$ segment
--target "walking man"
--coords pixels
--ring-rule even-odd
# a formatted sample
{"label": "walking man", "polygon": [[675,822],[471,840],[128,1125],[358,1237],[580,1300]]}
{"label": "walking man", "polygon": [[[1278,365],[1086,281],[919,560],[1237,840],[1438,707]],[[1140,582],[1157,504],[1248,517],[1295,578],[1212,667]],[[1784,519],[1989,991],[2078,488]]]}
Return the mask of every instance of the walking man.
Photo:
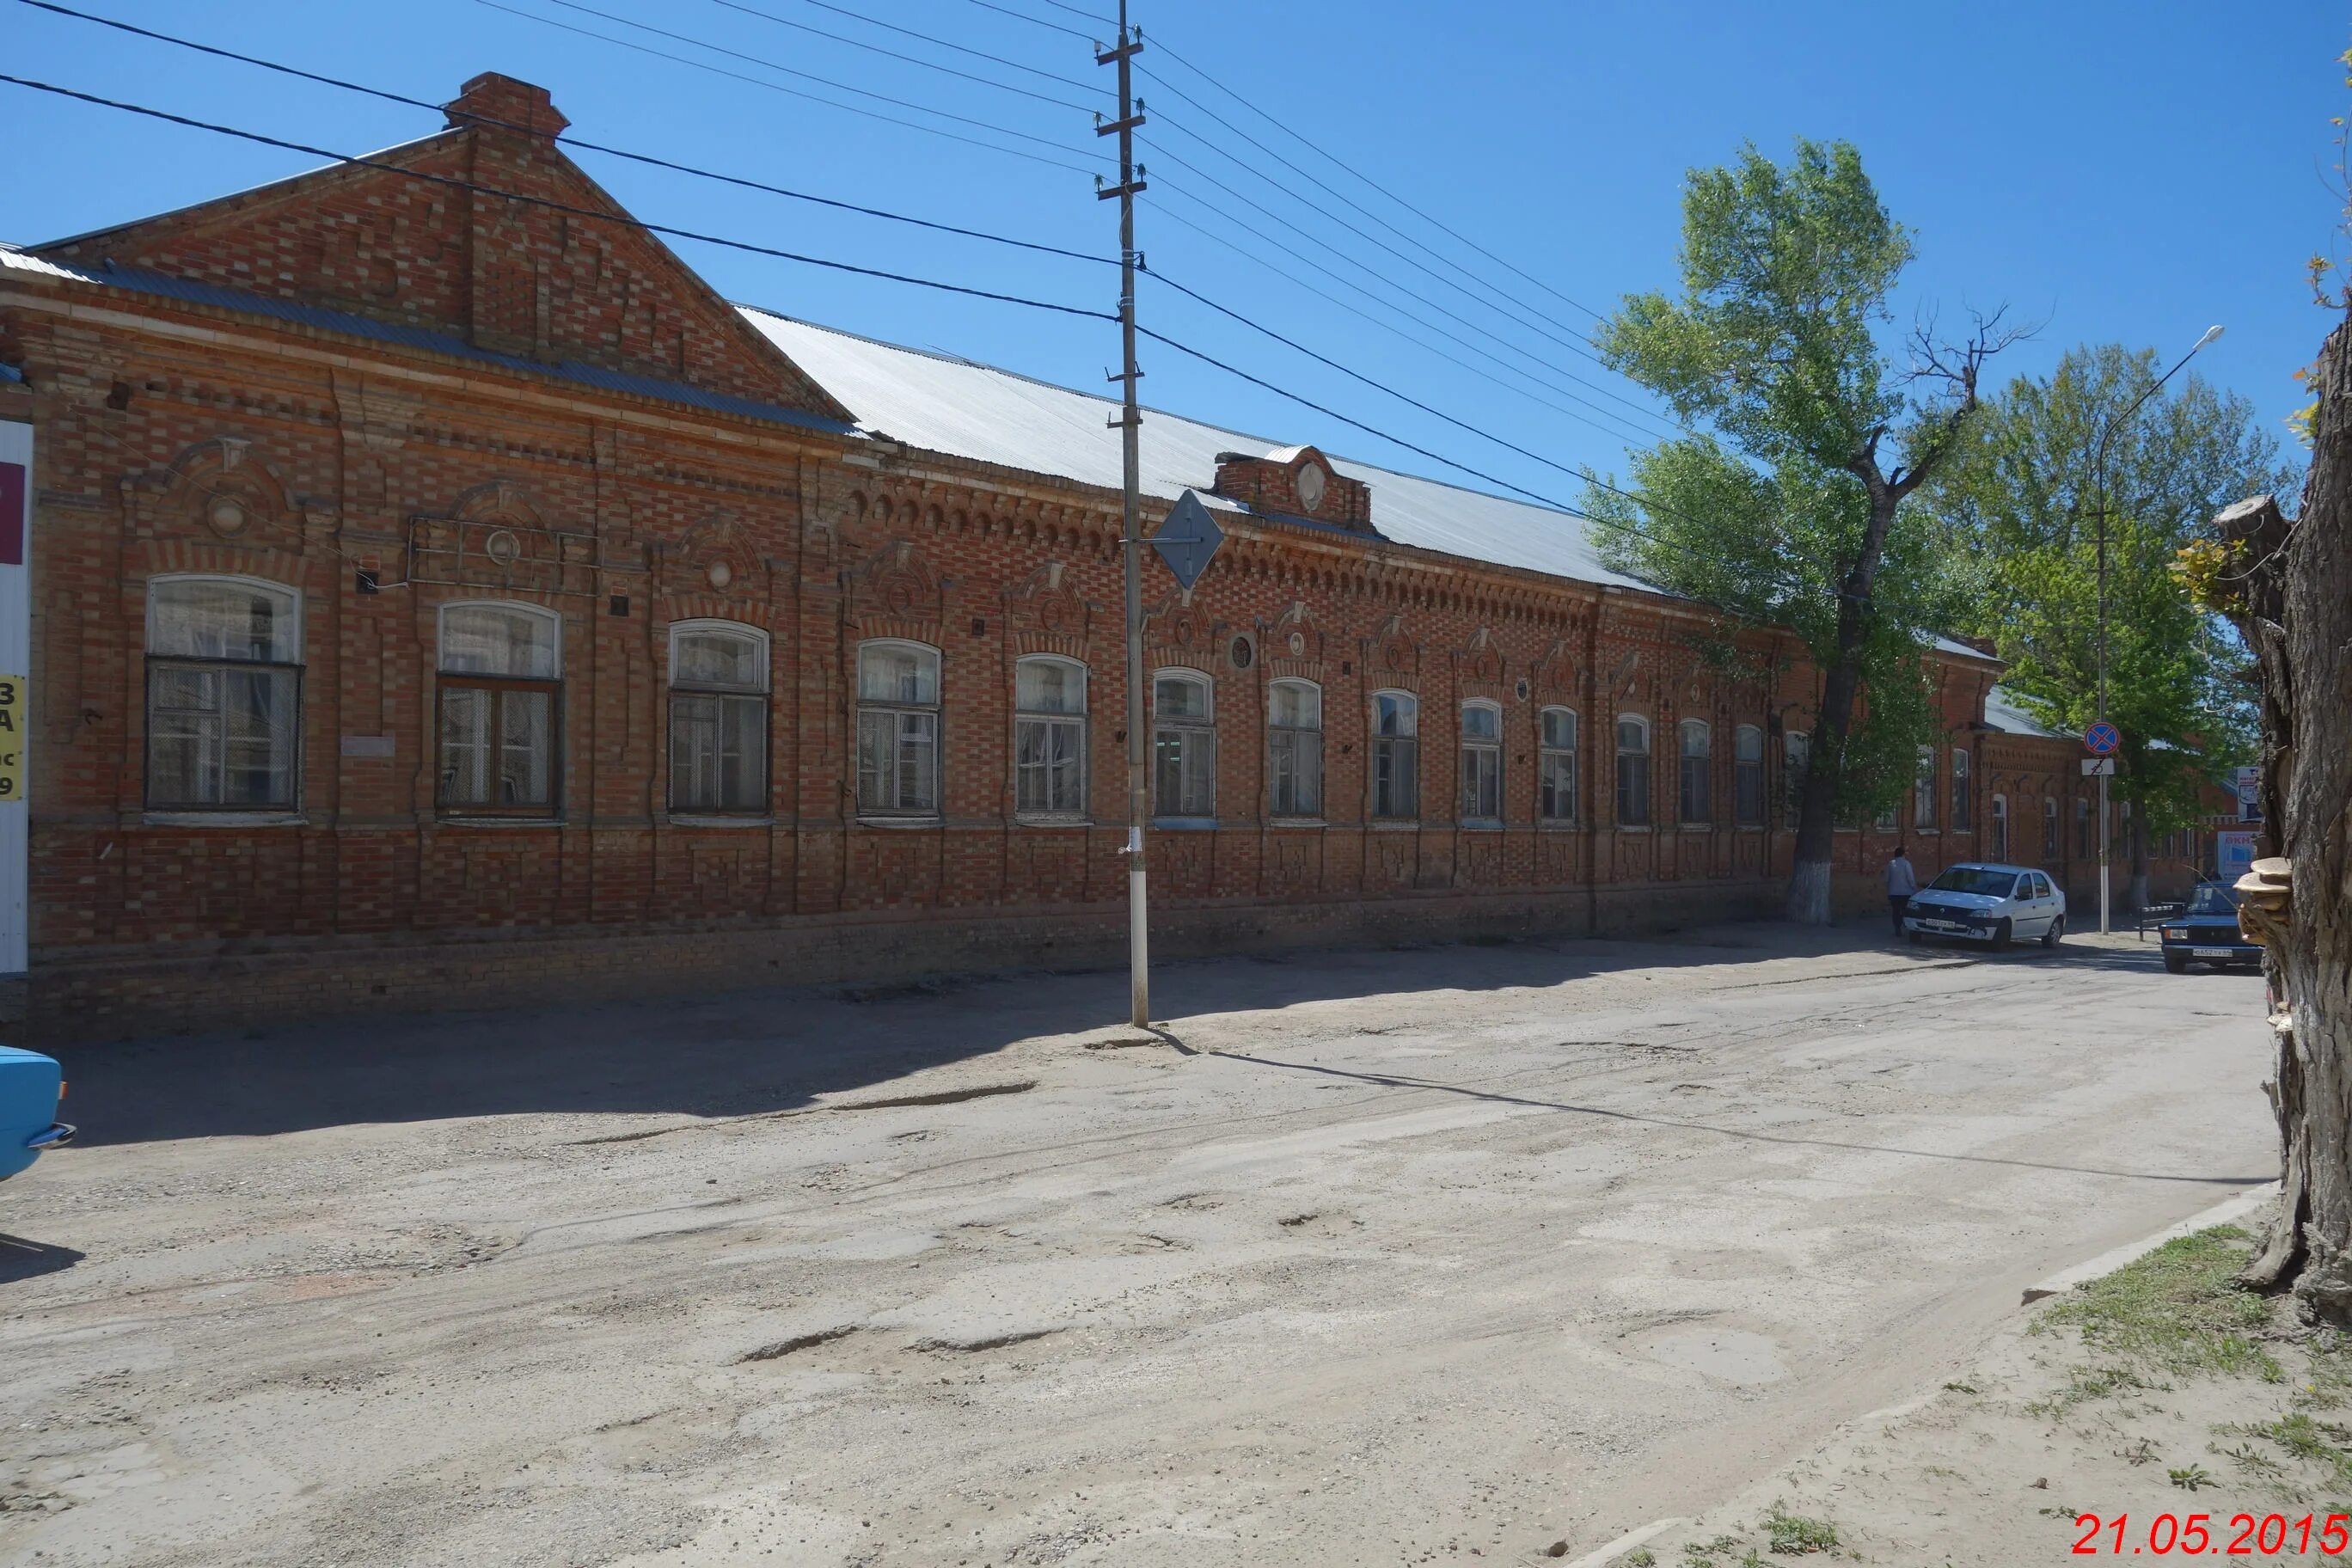
{"label": "walking man", "polygon": [[1885,886],[1894,933],[1898,940],[1904,935],[1903,921],[1909,900],[1917,890],[1916,873],[1902,845],[1898,844],[1885,871]]}

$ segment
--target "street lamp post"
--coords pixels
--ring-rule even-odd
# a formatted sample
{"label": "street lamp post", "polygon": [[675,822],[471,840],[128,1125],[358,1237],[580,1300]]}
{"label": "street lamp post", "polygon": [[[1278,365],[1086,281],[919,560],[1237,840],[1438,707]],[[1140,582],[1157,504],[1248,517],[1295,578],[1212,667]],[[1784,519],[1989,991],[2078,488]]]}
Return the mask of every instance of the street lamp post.
{"label": "street lamp post", "polygon": [[[2097,617],[2096,637],[2097,718],[2102,721],[2108,720],[2107,558],[2107,509],[2106,464],[2112,438],[2137,410],[2198,353],[2222,335],[2223,326],[2211,325],[2179,360],[2143,389],[2121,415],[2107,423],[2095,450],[2095,469],[2098,497],[2096,550]],[[2099,861],[2099,930],[2104,936],[2111,931],[2111,842],[2108,773],[2098,773]]]}

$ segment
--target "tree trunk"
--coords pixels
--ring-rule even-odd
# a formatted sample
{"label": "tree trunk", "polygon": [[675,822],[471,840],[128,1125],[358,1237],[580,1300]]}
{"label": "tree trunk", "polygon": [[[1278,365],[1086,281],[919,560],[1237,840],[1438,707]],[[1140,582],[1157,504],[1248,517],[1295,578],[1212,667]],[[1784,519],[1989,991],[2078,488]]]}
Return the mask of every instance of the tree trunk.
{"label": "tree trunk", "polygon": [[2271,1096],[2281,1129],[2285,1195],[2269,1237],[2245,1274],[2251,1284],[2272,1285],[2291,1281],[2306,1319],[2339,1326],[2352,1324],[2352,319],[2332,332],[2315,369],[2314,450],[2300,518],[2289,524],[2268,497],[2234,506],[2220,519],[2224,537],[2238,544],[2247,603],[2242,625],[2258,657],[2263,679],[2263,847],[2292,865],[2292,900],[2284,928],[2270,931],[2266,955],[2278,1048]]}
{"label": "tree trunk", "polygon": [[1839,604],[1835,656],[1824,678],[1808,771],[1801,799],[1797,838],[1785,917],[1795,923],[1827,925],[1832,922],[1832,872],[1836,800],[1843,772],[1843,752],[1860,683],[1862,652],[1868,630],[1869,595],[1896,509],[1909,487],[1893,488],[1879,477],[1873,462],[1855,470],[1871,492],[1871,515],[1854,563],[1845,574]]}
{"label": "tree trunk", "polygon": [[2149,840],[2147,829],[2148,799],[2136,780],[2128,798],[2131,809],[2131,827],[2126,838],[2130,859],[2130,873],[2127,884],[2126,908],[2136,915],[2147,907],[2150,869]]}

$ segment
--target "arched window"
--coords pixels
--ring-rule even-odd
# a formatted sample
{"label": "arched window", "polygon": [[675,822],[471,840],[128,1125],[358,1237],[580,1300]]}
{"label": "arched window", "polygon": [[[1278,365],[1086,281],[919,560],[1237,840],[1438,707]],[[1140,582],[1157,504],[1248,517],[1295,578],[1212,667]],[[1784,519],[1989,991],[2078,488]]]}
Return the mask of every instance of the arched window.
{"label": "arched window", "polygon": [[876,640],[860,643],[857,652],[856,788],[859,813],[869,816],[920,818],[938,815],[940,797],[940,657],[938,649],[910,641]]}
{"label": "arched window", "polygon": [[1712,822],[1711,797],[1712,748],[1711,730],[1705,721],[1685,719],[1678,727],[1679,749],[1678,787],[1678,820],[1685,825],[1704,825]]}
{"label": "arched window", "polygon": [[1638,715],[1621,715],[1616,722],[1616,820],[1620,826],[1646,826],[1651,823],[1651,740],[1649,721]]}
{"label": "arched window", "polygon": [[1766,809],[1763,733],[1759,726],[1741,725],[1735,730],[1735,821],[1742,826],[1759,826],[1765,823]]}
{"label": "arched window", "polygon": [[1269,736],[1272,814],[1277,817],[1314,817],[1321,816],[1322,753],[1321,692],[1314,682],[1287,679],[1272,681],[1269,690]]}
{"label": "arched window", "polygon": [[2058,804],[2054,797],[2045,796],[2042,801],[2043,831],[2042,836],[2042,857],[2045,862],[2055,863],[2059,858],[2061,850]]}
{"label": "arched window", "polygon": [[1578,713],[1567,708],[1545,708],[1539,716],[1539,815],[1543,821],[1559,824],[1575,822],[1578,815]]}
{"label": "arched window", "polygon": [[1215,809],[1215,737],[1212,682],[1208,676],[1192,670],[1160,670],[1153,683],[1155,811],[1160,817],[1213,819]]}
{"label": "arched window", "polygon": [[556,806],[562,621],[555,612],[535,605],[507,603],[458,603],[443,605],[439,613],[437,687],[439,755],[437,803],[442,809],[470,815],[551,815]]}
{"label": "arched window", "polygon": [[1934,746],[1917,747],[1913,807],[1913,826],[1917,829],[1931,830],[1937,826],[1936,752]]}
{"label": "arched window", "polygon": [[1371,768],[1372,815],[1375,818],[1407,819],[1418,818],[1418,700],[1413,694],[1399,691],[1375,692],[1372,704]]}
{"label": "arched window", "polygon": [[1788,826],[1793,829],[1801,816],[1805,779],[1810,764],[1810,734],[1805,731],[1789,731],[1784,738],[1784,784],[1785,809]]}
{"label": "arched window", "polygon": [[1465,823],[1499,825],[1502,817],[1500,706],[1486,700],[1465,701],[1461,708],[1461,818]]}
{"label": "arched window", "polygon": [[1022,816],[1081,816],[1087,809],[1087,681],[1085,665],[1064,658],[1038,656],[1021,658],[1016,665],[1014,740],[1015,809]]}
{"label": "arched window", "polygon": [[295,590],[272,584],[228,577],[168,577],[150,580],[148,603],[146,805],[158,810],[291,810],[297,801],[301,651],[299,597]]}
{"label": "arched window", "polygon": [[1970,794],[1971,777],[1971,754],[1965,749],[1954,748],[1951,752],[1951,790],[1952,812],[1951,827],[1956,832],[1970,832],[1973,822]]}
{"label": "arched window", "polygon": [[758,628],[714,619],[673,622],[670,630],[670,812],[677,814],[742,814],[766,811],[769,653],[768,635]]}
{"label": "arched window", "polygon": [[2006,861],[2010,852],[2009,831],[2010,827],[2008,797],[1997,794],[1991,798],[1992,812],[1990,858],[1996,861]]}

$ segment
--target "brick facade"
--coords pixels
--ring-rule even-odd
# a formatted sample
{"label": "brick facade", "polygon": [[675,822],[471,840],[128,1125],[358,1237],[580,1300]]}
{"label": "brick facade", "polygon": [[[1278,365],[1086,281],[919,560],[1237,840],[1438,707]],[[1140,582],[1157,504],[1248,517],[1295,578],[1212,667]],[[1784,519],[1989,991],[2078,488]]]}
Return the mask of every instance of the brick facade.
{"label": "brick facade", "polygon": [[[0,271],[0,362],[23,367],[0,412],[37,428],[32,1035],[47,1039],[257,1016],[1097,960],[1123,933],[1123,689],[1117,492],[870,440],[840,405],[650,237],[622,226],[367,168],[341,168],[51,247]],[[1332,475],[1307,505],[1297,448],[1226,461],[1194,482],[1254,504],[1194,594],[1151,564],[1146,662],[1207,678],[1215,738],[1213,823],[1151,835],[1158,951],[1486,931],[1629,930],[1769,907],[1790,867],[1783,741],[1813,681],[1791,644],[1750,639],[1767,679],[1733,679],[1698,656],[1691,605],[1381,542],[1378,489]],[[210,813],[151,803],[150,590],[177,574],[251,580],[299,593],[299,795],[285,808]],[[446,805],[441,612],[476,601],[534,605],[560,618],[552,806],[506,819]],[[2056,869],[2079,899],[2089,884],[2073,837],[2074,745],[1987,728],[1992,660],[1942,658],[1936,830],[1903,824],[1922,870],[1987,853],[1991,797],[2064,803]],[[672,626],[691,620],[751,627],[767,645],[764,794],[730,812],[673,811]],[[562,121],[537,89],[484,77],[453,107],[451,130],[382,157],[590,212],[618,211],[544,136]],[[859,809],[857,647],[871,638],[938,649],[937,809],[911,821]],[[1016,661],[1040,654],[1086,666],[1083,812],[1042,819],[1019,808],[1014,755]],[[1269,683],[1291,679],[1320,688],[1323,803],[1312,819],[1276,818],[1269,780]],[[1419,699],[1420,804],[1412,820],[1373,820],[1370,716],[1381,691]],[[1464,826],[1456,808],[1462,704],[1498,711],[1499,821]],[[1573,821],[1538,820],[1542,710],[1580,715]],[[1650,826],[1619,823],[1612,730],[1622,713],[1650,724]],[[1708,821],[1678,824],[1678,726],[1710,726]],[[1893,835],[1867,828],[1837,836],[1845,897],[1868,900]],[[1740,824],[1739,727],[1759,739],[1764,821]],[[1952,748],[1972,754],[1968,816],[1953,821]],[[2042,864],[2039,819],[2017,816],[2011,858]],[[270,314],[220,289],[295,307]],[[398,330],[362,333],[332,311]]]}

